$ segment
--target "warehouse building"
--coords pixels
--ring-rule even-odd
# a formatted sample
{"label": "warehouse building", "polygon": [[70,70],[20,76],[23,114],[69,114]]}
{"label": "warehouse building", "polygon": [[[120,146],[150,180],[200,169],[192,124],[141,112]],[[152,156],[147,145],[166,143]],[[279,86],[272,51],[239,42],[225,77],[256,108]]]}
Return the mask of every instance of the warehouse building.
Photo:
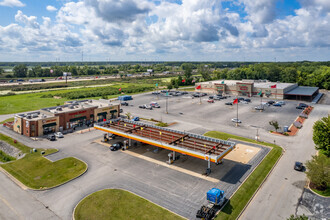
{"label": "warehouse building", "polygon": [[266,97],[270,98],[279,99],[294,99],[299,100],[312,101],[318,95],[319,91],[319,87],[308,87],[300,86],[296,83],[290,83],[272,82],[265,80],[218,80],[216,81],[212,81],[196,83],[195,92],[201,92],[211,94],[233,95],[238,96],[246,96],[250,97],[255,96],[261,93]]}
{"label": "warehouse building", "polygon": [[120,113],[120,105],[110,103],[109,100],[83,100],[79,101],[68,101],[63,105],[54,107],[44,108],[38,111],[30,112],[22,114],[15,114],[13,129],[16,132],[29,137],[36,137],[60,131],[65,131],[69,132],[74,130],[78,127],[91,125],[95,122],[118,118]]}

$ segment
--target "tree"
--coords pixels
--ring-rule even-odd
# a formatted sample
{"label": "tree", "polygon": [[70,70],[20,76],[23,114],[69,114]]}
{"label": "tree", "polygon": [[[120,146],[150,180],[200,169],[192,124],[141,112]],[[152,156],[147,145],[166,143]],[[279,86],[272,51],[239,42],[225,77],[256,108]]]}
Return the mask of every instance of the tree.
{"label": "tree", "polygon": [[297,216],[291,215],[290,218],[286,219],[289,220],[308,220],[308,217],[303,214],[304,215]]}
{"label": "tree", "polygon": [[172,84],[168,84],[167,87],[167,89],[171,90],[173,87],[173,85]]}
{"label": "tree", "polygon": [[4,69],[0,68],[0,74],[3,74],[4,73]]}
{"label": "tree", "polygon": [[132,115],[130,114],[132,113],[128,112],[126,114],[124,114],[128,117],[126,118],[130,120]]}
{"label": "tree", "polygon": [[328,157],[330,156],[330,115],[327,116],[329,117],[323,117],[322,119],[315,122],[313,128],[313,140],[316,145],[316,149],[321,151],[323,153]]}
{"label": "tree", "polygon": [[330,170],[330,158],[322,154],[317,155],[313,156],[311,160],[306,162],[306,166],[307,170],[306,172],[307,176],[313,184],[315,184],[317,188],[323,190],[328,188],[330,183],[330,178],[329,174]]}
{"label": "tree", "polygon": [[192,69],[193,67],[191,63],[183,63],[181,66],[181,67],[184,71],[184,75],[186,80],[189,80],[191,78],[192,74]]}
{"label": "tree", "polygon": [[198,73],[201,74],[204,81],[207,81],[211,80],[210,71],[208,65],[207,65],[202,64],[198,66]]}
{"label": "tree", "polygon": [[16,65],[13,69],[13,72],[15,77],[26,77],[28,70],[27,66],[24,64],[18,64],[20,65]]}
{"label": "tree", "polygon": [[280,128],[278,122],[275,120],[271,121],[268,123],[275,128],[274,129],[276,130],[276,133],[279,128]]}

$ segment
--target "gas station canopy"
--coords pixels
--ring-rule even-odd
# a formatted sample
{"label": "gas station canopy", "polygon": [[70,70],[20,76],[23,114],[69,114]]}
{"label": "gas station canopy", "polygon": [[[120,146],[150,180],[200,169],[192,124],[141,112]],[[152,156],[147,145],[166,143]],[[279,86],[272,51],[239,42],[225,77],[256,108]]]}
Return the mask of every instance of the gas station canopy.
{"label": "gas station canopy", "polygon": [[235,148],[235,142],[212,138],[200,135],[184,132],[174,130],[125,119],[120,119],[120,118],[99,123],[94,125],[95,129],[110,133],[127,138],[162,148],[209,161],[217,163],[220,163],[223,157]]}

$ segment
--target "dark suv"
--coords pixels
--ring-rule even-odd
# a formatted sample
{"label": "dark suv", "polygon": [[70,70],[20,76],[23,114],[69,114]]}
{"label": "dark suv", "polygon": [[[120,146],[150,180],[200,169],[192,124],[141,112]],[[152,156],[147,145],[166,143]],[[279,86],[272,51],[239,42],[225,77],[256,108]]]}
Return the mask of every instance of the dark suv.
{"label": "dark suv", "polygon": [[53,134],[51,134],[47,136],[47,139],[51,141],[55,141],[56,139],[55,135]]}
{"label": "dark suv", "polygon": [[123,143],[121,142],[116,142],[116,143],[110,146],[110,150],[112,151],[116,151],[120,149],[123,145]]}
{"label": "dark suv", "polygon": [[308,107],[308,105],[304,103],[299,103],[298,107],[297,105],[296,108],[297,109],[304,109]]}
{"label": "dark suv", "polygon": [[300,162],[295,162],[294,169],[298,171],[303,171],[303,164]]}

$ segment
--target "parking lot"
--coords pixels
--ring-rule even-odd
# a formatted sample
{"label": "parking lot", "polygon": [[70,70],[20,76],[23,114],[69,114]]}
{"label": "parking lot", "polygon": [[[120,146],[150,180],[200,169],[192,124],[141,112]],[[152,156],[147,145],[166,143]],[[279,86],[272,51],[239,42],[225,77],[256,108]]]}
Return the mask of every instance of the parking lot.
{"label": "parking lot", "polygon": [[[166,114],[166,97],[163,95],[155,95],[150,93],[140,95],[134,97],[134,100],[128,102],[130,105],[122,107],[124,113],[129,112],[134,116],[138,116],[144,118],[151,118],[169,123],[182,121],[186,124],[192,123],[191,126],[187,126],[181,127],[179,123],[172,128],[184,129],[188,131],[200,133],[212,129],[218,130],[226,132],[227,129],[231,129],[237,125],[230,120],[237,117],[237,106],[224,105],[227,102],[232,102],[235,97],[228,97],[227,99],[217,100],[213,103],[207,103],[208,95],[201,98],[192,98],[191,94],[180,96],[172,96],[168,97],[168,114]],[[239,126],[240,129],[248,128],[256,130],[258,128],[265,131],[274,130],[268,121],[277,120],[281,128],[284,126],[290,126],[293,121],[298,117],[302,110],[295,108],[300,101],[285,101],[286,104],[281,107],[270,106],[266,106],[264,111],[255,110],[255,107],[260,105],[261,101],[260,97],[252,97],[249,104],[238,103],[238,117],[242,122]],[[156,102],[162,107],[151,110],[139,108],[139,105],[148,104],[151,102]],[[263,98],[261,103],[264,103],[270,100]],[[199,130],[195,128],[200,128]]]}

